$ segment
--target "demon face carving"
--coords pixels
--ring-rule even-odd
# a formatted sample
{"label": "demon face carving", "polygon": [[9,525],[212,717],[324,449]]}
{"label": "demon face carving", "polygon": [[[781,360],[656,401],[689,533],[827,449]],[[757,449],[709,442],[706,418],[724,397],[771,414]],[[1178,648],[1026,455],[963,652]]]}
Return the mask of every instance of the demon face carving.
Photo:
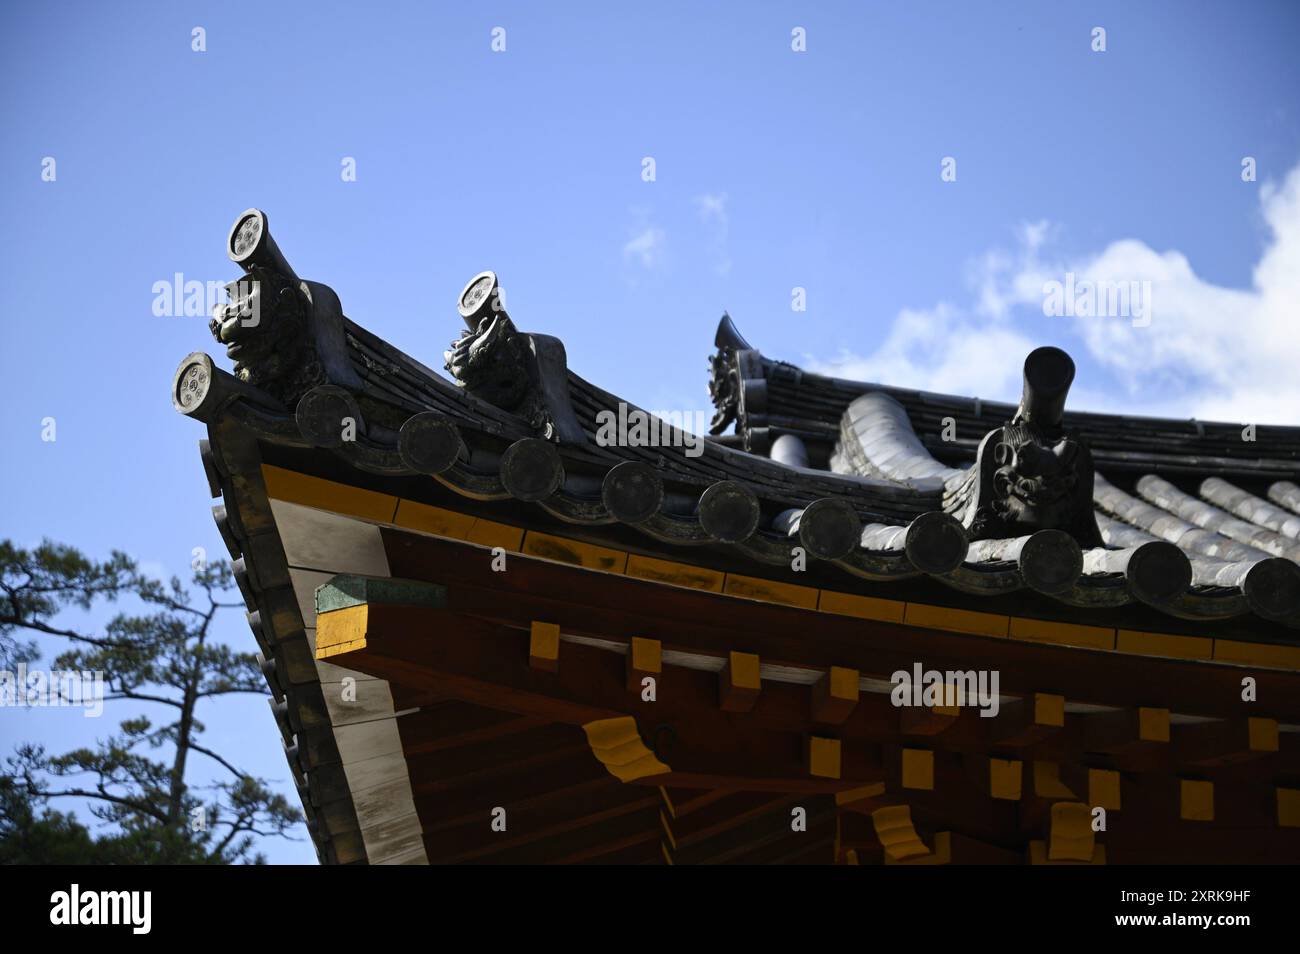
{"label": "demon face carving", "polygon": [[974,540],[1023,536],[1044,529],[1059,529],[1072,534],[1082,547],[1102,546],[1092,505],[1093,467],[1091,454],[1085,442],[1063,426],[1065,398],[1074,373],[1073,363],[1065,353],[1053,348],[1039,348],[1026,359],[1024,394],[1016,414],[1010,422],[989,432],[981,442],[977,455],[976,474],[964,520]]}

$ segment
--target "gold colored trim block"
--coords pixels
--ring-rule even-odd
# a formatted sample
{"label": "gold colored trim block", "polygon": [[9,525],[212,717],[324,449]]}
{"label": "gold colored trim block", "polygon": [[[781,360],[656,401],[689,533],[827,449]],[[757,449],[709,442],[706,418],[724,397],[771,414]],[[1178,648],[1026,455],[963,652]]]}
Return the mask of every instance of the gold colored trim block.
{"label": "gold colored trim block", "polygon": [[532,621],[530,626],[529,661],[532,667],[554,672],[558,670],[559,660],[560,628],[558,624],[536,621]]}
{"label": "gold colored trim block", "polygon": [[1253,643],[1219,639],[1214,639],[1214,661],[1236,664],[1253,665],[1268,668],[1291,670],[1300,670],[1300,647]]}
{"label": "gold colored trim block", "polygon": [[1179,779],[1179,818],[1185,821],[1214,821],[1214,786],[1211,781]]}
{"label": "gold colored trim block", "polygon": [[1293,828],[1300,827],[1300,789],[1284,788],[1280,787],[1276,789],[1277,811],[1277,823],[1279,827],[1288,827]]}
{"label": "gold colored trim block", "polygon": [[394,522],[397,526],[452,539],[465,540],[476,521],[476,517],[404,499],[399,500]]}
{"label": "gold colored trim block", "polygon": [[321,659],[365,648],[368,619],[368,604],[362,604],[318,614],[317,618],[316,635],[316,658]]}
{"label": "gold colored trim block", "polygon": [[1090,863],[1094,854],[1095,834],[1092,828],[1092,816],[1089,807],[1080,802],[1063,802],[1053,803],[1050,808],[1047,859],[1052,862],[1069,861]]}
{"label": "gold colored trim block", "polygon": [[970,634],[1003,637],[1008,635],[1009,617],[1004,615],[935,606],[909,602],[906,606],[904,622],[908,625]]}
{"label": "gold colored trim block", "polygon": [[465,538],[468,542],[492,548],[499,547],[509,552],[519,552],[524,533],[522,529],[505,524],[498,523],[481,518],[477,518]]}
{"label": "gold colored trim block", "polygon": [[1279,725],[1275,719],[1260,717],[1248,717],[1247,723],[1249,748],[1251,752],[1259,752],[1274,753],[1279,751]]}
{"label": "gold colored trim block", "polygon": [[818,605],[819,611],[827,613],[888,622],[903,623],[907,604],[901,601],[868,597],[825,590],[821,590]]}
{"label": "gold colored trim block", "polygon": [[910,806],[905,805],[883,807],[871,813],[871,818],[878,838],[885,852],[887,864],[891,859],[896,863],[905,859],[931,854],[930,850],[921,839],[914,828],[911,817]]}
{"label": "gold colored trim block", "polygon": [[818,602],[818,590],[814,588],[728,573],[725,580],[724,593],[732,596],[781,604],[804,609],[816,610]]}
{"label": "gold colored trim block", "polygon": [[816,777],[837,779],[841,777],[841,744],[838,739],[810,736],[808,740],[808,757],[809,774]]}
{"label": "gold colored trim block", "polygon": [[641,637],[632,637],[630,648],[630,659],[631,667],[638,672],[657,673],[662,672],[662,645],[660,640]]}
{"label": "gold colored trim block", "polygon": [[1143,741],[1166,743],[1170,742],[1170,714],[1167,708],[1138,707],[1139,739]]}
{"label": "gold colored trim block", "polygon": [[1116,633],[1114,629],[1094,626],[1016,617],[1011,617],[1009,632],[1010,638],[1074,647],[1105,650],[1114,650],[1116,642]]}
{"label": "gold colored trim block", "polygon": [[1121,776],[1118,771],[1098,768],[1087,768],[1087,798],[1090,806],[1103,808],[1107,810],[1122,810],[1121,788]]}
{"label": "gold colored trim block", "polygon": [[999,800],[1020,801],[1023,791],[1023,761],[989,758],[989,777],[990,797]]}
{"label": "gold colored trim block", "polygon": [[1065,702],[1064,697],[1056,694],[1040,693],[1033,693],[1034,715],[1034,724],[1043,726],[1060,727],[1064,726]]}
{"label": "gold colored trim block", "polygon": [[388,495],[288,470],[263,463],[262,474],[269,498],[377,522],[393,523],[399,499]]}
{"label": "gold colored trim block", "polygon": [[654,582],[718,593],[722,592],[725,580],[725,574],[719,571],[630,553],[626,566],[626,575]]}
{"label": "gold colored trim block", "polygon": [[530,530],[525,533],[521,552],[526,555],[602,571],[623,574],[628,560],[628,554],[622,551],[571,540],[553,535]]}
{"label": "gold colored trim block", "polygon": [[934,789],[934,752],[930,750],[903,748],[901,752],[901,780],[903,788],[929,791]]}
{"label": "gold colored trim block", "polygon": [[663,763],[646,747],[639,734],[635,720],[631,715],[589,722],[583,726],[593,753],[612,775],[625,783],[642,778],[671,772],[670,767]]}
{"label": "gold colored trim block", "polygon": [[1135,631],[1120,629],[1118,633],[1116,647],[1122,652],[1140,655],[1187,659],[1201,659],[1208,660],[1213,657],[1213,639],[1206,637],[1197,637]]}

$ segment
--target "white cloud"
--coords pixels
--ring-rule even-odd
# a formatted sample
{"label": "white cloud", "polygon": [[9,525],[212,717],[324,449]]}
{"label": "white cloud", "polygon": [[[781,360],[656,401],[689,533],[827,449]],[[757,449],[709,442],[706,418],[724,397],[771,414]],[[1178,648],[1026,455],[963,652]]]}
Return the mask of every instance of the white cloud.
{"label": "white cloud", "polygon": [[623,247],[624,260],[638,263],[645,269],[656,269],[663,262],[667,238],[666,232],[661,228],[653,226],[646,226],[634,235]]}
{"label": "white cloud", "polygon": [[1279,188],[1263,187],[1260,207],[1271,238],[1253,272],[1250,289],[1219,287],[1198,276],[1185,256],[1176,250],[1159,253],[1136,240],[1114,242],[1084,266],[1089,278],[1152,282],[1152,322],[1148,328],[1134,328],[1129,322],[1096,320],[1079,322],[1079,331],[1091,353],[1114,371],[1131,393],[1170,389],[1192,399],[1188,412],[1198,418],[1300,424],[1300,215],[1300,170],[1297,166]]}
{"label": "white cloud", "polygon": [[[1261,188],[1261,213],[1270,235],[1247,289],[1218,286],[1197,275],[1186,256],[1175,250],[1158,252],[1136,238],[1116,240],[1097,253],[1070,260],[1044,260],[1054,230],[1045,222],[1022,226],[1016,251],[992,250],[973,263],[968,274],[972,299],[963,306],[944,301],[930,308],[900,312],[882,344],[867,357],[845,353],[830,361],[810,360],[808,367],[835,375],[939,391],[1014,399],[1019,390],[1019,358],[1047,338],[1077,338],[1076,356],[1087,354],[1109,381],[1078,379],[1072,407],[1213,420],[1300,424],[1300,168],[1294,168],[1281,185]],[[1110,283],[1150,282],[1151,321],[1148,326],[1123,317],[1045,317],[1043,309],[1046,282],[1065,281],[1070,272],[1077,282]]]}
{"label": "white cloud", "polygon": [[711,194],[707,193],[695,197],[696,204],[702,218],[706,221],[719,221],[725,229],[727,222],[726,202],[727,200],[727,193]]}
{"label": "white cloud", "polygon": [[728,250],[729,218],[727,208],[727,193],[711,194],[707,193],[695,197],[694,199],[700,219],[709,229],[711,233],[708,244],[709,250],[714,260],[714,271],[724,278],[729,275],[732,265]]}
{"label": "white cloud", "polygon": [[1008,360],[1006,355],[1024,355],[1036,345],[1004,321],[983,322],[945,302],[929,309],[907,309],[899,313],[883,343],[869,356],[862,357],[845,351],[831,361],[810,360],[805,364],[810,370],[839,377],[935,391],[992,398],[1008,396],[1016,392],[1021,370],[1017,360]]}

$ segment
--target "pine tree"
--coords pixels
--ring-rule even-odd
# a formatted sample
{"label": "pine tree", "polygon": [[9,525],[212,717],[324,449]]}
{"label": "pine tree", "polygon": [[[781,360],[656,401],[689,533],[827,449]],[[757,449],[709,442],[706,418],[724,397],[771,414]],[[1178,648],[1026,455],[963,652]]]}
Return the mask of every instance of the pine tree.
{"label": "pine tree", "polygon": [[[8,670],[35,659],[36,644],[22,637],[59,641],[68,647],[53,660],[51,671],[103,672],[105,701],[150,704],[172,714],[159,725],[142,713],[121,720],[117,733],[90,746],[53,756],[37,745],[20,745],[8,759],[0,784],[0,861],[15,855],[30,863],[68,861],[67,854],[83,849],[91,834],[74,819],[44,808],[52,798],[86,798],[94,816],[108,827],[83,862],[128,863],[261,863],[264,859],[255,849],[258,837],[289,837],[303,816],[290,802],[201,740],[205,728],[197,716],[203,702],[232,694],[267,694],[254,655],[237,652],[214,638],[213,624],[221,610],[241,606],[221,599],[234,586],[228,563],[196,564],[190,591],[175,576],[166,584],[143,575],[133,560],[118,551],[101,563],[89,559],[73,547],[47,542],[30,551],[0,540],[0,667]],[[64,622],[68,611],[84,611],[122,598],[139,607],[139,613],[117,612],[100,632],[75,630]],[[201,788],[186,783],[195,773],[197,757],[218,765],[221,780]]]}

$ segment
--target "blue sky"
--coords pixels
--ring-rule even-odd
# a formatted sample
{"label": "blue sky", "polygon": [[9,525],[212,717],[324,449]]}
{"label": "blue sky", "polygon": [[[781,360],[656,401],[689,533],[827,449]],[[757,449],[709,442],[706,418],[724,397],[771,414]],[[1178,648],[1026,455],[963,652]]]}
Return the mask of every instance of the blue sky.
{"label": "blue sky", "polygon": [[[202,429],[170,409],[168,381],[188,351],[217,352],[200,317],[155,317],[153,285],[178,273],[203,283],[237,277],[224,255],[225,232],[241,210],[258,205],[298,274],[333,285],[349,316],[434,367],[460,327],[454,297],[473,272],[496,269],[520,327],[562,337],[575,371],[647,408],[707,408],[705,357],[724,308],[764,353],[841,373],[994,398],[1015,398],[1022,353],[1045,342],[1067,347],[1079,364],[1074,407],[1297,424],[1300,419],[1300,345],[1293,327],[1300,254],[1300,5],[1290,2],[872,3],[53,3],[5,5],[0,20],[5,135],[0,157],[5,282],[0,287],[0,533],[27,544],[49,535],[99,554],[120,546],[160,572],[183,572],[196,545],[220,553],[195,448]],[[1043,283],[1069,273],[1091,281],[1150,282],[1153,322],[1044,315]],[[248,698],[208,716],[214,741],[243,747],[245,765],[283,782],[288,777],[265,703]],[[89,719],[0,711],[0,748],[37,736],[61,746],[84,738]],[[312,860],[305,844],[269,847],[276,861]],[[228,637],[251,649],[244,623],[231,616]],[[57,441],[41,441],[43,418],[56,419]],[[956,181],[940,181],[944,157],[956,159]],[[792,289],[806,289],[807,311],[792,311]],[[193,28],[206,30],[206,53],[191,50]],[[806,30],[806,53],[790,49],[795,27]],[[1257,181],[1242,181],[1242,158],[1254,159]],[[505,29],[505,52],[491,50],[493,27]],[[344,158],[356,160],[356,182],[342,180]],[[1093,28],[1106,29],[1106,51],[1094,52]],[[42,181],[44,158],[55,158],[56,181]],[[655,181],[642,180],[643,158],[655,159]]]}

